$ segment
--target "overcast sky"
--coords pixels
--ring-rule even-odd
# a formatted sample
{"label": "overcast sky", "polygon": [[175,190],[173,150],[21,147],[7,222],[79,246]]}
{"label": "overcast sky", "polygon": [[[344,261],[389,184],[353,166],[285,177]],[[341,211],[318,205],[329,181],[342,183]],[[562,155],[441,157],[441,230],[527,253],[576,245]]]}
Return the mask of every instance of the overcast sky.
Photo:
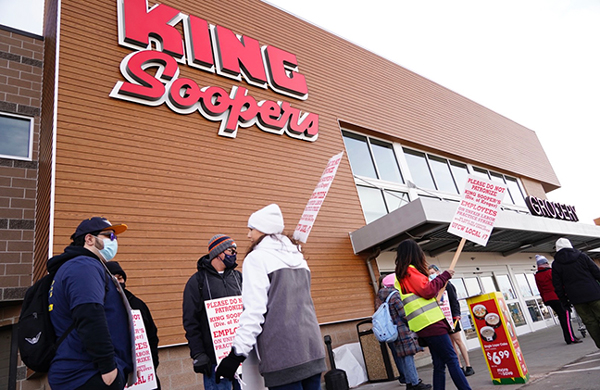
{"label": "overcast sky", "polygon": [[[593,223],[593,218],[600,218],[600,209],[597,199],[600,195],[598,175],[600,148],[600,0],[390,0],[268,0],[274,5],[365,48],[495,111],[536,132],[563,187],[548,194],[549,199],[575,206],[582,222]],[[43,0],[0,0],[0,24],[42,34]]]}

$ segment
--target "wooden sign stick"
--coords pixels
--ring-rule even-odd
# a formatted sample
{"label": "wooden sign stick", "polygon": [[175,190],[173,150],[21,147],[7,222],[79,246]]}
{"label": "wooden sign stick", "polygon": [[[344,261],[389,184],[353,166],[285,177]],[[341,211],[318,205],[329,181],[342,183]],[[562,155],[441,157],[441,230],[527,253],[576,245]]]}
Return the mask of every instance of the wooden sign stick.
{"label": "wooden sign stick", "polygon": [[456,251],[453,259],[450,265],[449,269],[451,269],[453,270],[456,264],[464,246],[466,241],[466,238],[463,237],[460,242],[458,247]]}

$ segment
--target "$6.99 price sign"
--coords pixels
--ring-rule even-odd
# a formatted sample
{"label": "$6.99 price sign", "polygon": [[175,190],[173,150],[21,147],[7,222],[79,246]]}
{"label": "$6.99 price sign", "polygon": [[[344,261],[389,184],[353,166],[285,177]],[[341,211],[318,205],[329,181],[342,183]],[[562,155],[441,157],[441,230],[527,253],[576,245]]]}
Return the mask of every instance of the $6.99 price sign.
{"label": "$6.99 price sign", "polygon": [[500,364],[502,359],[504,359],[509,358],[510,354],[511,353],[507,350],[502,350],[504,351],[492,352],[494,353],[488,352],[487,353],[487,357],[493,364],[498,365]]}

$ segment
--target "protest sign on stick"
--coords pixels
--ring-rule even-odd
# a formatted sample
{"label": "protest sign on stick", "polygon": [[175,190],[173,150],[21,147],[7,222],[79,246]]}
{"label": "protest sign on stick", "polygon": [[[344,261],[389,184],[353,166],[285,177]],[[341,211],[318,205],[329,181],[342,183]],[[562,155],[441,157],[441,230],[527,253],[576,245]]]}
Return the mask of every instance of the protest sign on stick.
{"label": "protest sign on stick", "polygon": [[151,352],[142,316],[140,310],[131,310],[134,324],[135,340],[135,346],[137,367],[139,374],[136,383],[129,387],[125,388],[129,390],[149,390],[157,388],[156,374],[154,368]]}
{"label": "protest sign on stick", "polygon": [[465,243],[467,239],[480,245],[486,246],[490,236],[498,214],[502,200],[506,192],[506,185],[476,176],[469,175],[458,207],[448,229],[448,232],[456,235],[462,237],[449,269],[454,269]]}
{"label": "protest sign on stick", "polygon": [[310,198],[307,204],[295,230],[292,236],[297,240],[306,243],[307,239],[316,219],[318,213],[323,203],[335,176],[343,155],[343,151],[329,159],[327,166],[323,172],[321,177]]}

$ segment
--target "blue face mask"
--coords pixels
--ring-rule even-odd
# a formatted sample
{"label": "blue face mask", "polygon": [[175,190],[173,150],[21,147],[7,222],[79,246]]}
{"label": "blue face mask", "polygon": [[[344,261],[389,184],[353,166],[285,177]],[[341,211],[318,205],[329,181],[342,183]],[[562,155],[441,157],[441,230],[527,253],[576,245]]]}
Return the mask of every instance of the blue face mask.
{"label": "blue face mask", "polygon": [[429,274],[429,280],[431,281],[437,277],[439,275],[435,274],[431,274],[430,276]]}
{"label": "blue face mask", "polygon": [[236,254],[232,255],[231,255],[224,253],[224,258],[222,261],[224,264],[226,268],[228,268],[234,265],[237,259]]}
{"label": "blue face mask", "polygon": [[99,249],[99,251],[102,256],[107,262],[113,259],[115,256],[117,252],[118,248],[118,242],[116,239],[112,240],[108,239],[103,239],[104,247],[103,249]]}

